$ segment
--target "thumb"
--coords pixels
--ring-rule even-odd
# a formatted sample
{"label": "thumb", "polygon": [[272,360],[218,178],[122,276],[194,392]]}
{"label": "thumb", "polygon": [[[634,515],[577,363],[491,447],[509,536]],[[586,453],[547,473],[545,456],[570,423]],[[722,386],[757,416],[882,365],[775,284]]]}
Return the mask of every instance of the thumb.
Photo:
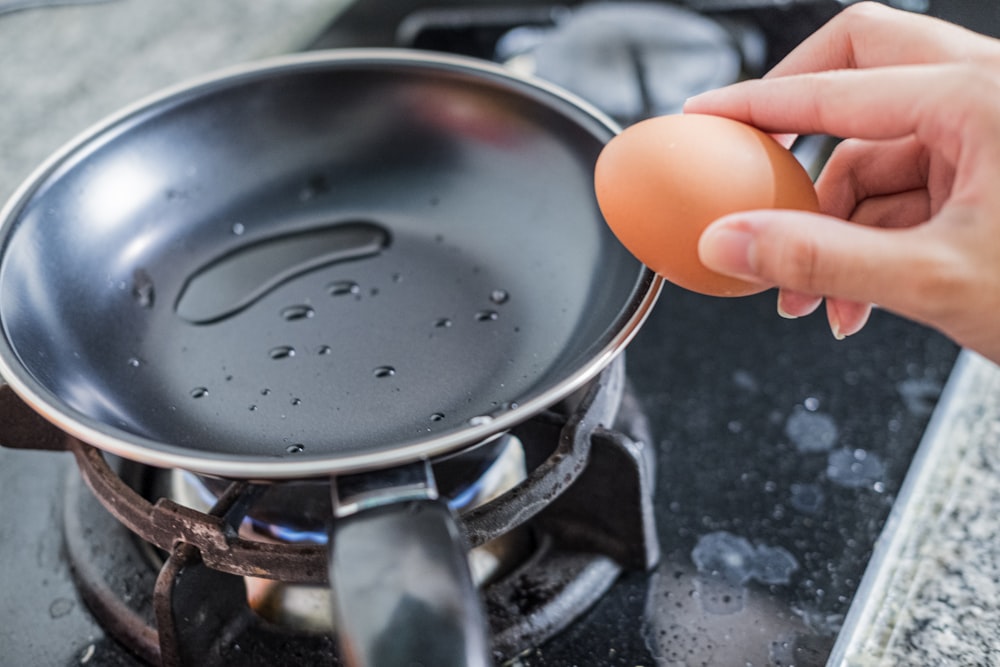
{"label": "thumb", "polygon": [[804,293],[879,304],[902,314],[919,317],[927,306],[927,294],[921,294],[920,277],[939,274],[941,255],[935,248],[942,247],[920,232],[924,227],[896,229],[870,227],[819,214],[784,210],[759,210],[726,215],[708,226],[699,240],[699,258],[705,266],[720,273],[771,284]]}

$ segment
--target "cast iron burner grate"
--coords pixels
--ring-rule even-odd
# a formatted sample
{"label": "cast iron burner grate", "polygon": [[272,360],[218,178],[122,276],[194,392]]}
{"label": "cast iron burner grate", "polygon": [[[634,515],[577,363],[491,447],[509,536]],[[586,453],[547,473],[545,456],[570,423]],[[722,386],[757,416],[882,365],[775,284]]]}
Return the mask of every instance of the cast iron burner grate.
{"label": "cast iron burner grate", "polygon": [[[72,472],[66,488],[65,529],[67,549],[81,594],[104,628],[146,663],[168,665],[253,665],[289,661],[340,664],[331,633],[294,631],[265,620],[249,607],[243,576],[303,584],[327,584],[326,546],[317,544],[257,541],[241,536],[239,525],[270,486],[240,481],[231,482],[209,513],[202,513],[162,497],[151,500],[143,493],[156,469],[113,459],[74,439],[67,440],[80,466]],[[660,557],[652,514],[653,461],[647,422],[627,386],[621,357],[573,399],[524,422],[511,432],[524,446],[528,477],[502,495],[459,516],[469,546],[477,547],[520,529],[530,532],[533,546],[528,556],[503,576],[481,587],[496,661],[506,660],[550,638],[578,617],[603,595],[623,569],[649,570]]]}

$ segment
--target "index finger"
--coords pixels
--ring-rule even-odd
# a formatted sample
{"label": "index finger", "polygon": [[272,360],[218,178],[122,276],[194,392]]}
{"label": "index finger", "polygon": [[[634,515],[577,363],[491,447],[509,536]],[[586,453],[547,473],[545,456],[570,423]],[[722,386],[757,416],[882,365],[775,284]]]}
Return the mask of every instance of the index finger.
{"label": "index finger", "polygon": [[[958,121],[971,105],[969,90],[983,90],[985,85],[979,78],[985,76],[961,65],[920,65],[858,70],[842,70],[745,81],[690,98],[683,109],[687,113],[702,113],[726,116],[749,124],[771,133],[823,134],[866,139],[895,139],[913,134],[929,145],[935,145],[955,156],[958,145],[947,146],[940,143],[956,144],[960,133],[973,131],[971,127]],[[944,118],[954,120],[945,127],[939,120]],[[949,130],[954,125],[960,132]]]}
{"label": "index finger", "polygon": [[943,20],[895,9],[873,2],[863,2],[847,7],[794,49],[767,74],[766,78],[837,69],[858,69],[905,64],[924,64],[978,60],[1000,56],[1000,45],[997,41]]}

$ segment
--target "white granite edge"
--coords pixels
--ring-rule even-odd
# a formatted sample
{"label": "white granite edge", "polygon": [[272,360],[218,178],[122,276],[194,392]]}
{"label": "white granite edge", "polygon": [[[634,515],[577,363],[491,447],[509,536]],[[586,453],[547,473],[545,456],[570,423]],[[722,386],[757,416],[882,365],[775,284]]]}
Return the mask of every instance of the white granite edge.
{"label": "white granite edge", "polygon": [[[912,633],[916,615],[927,603],[924,587],[941,567],[963,567],[961,562],[942,562],[942,543],[951,544],[953,550],[962,548],[961,538],[948,533],[949,516],[957,506],[969,503],[963,496],[963,478],[978,467],[976,459],[989,435],[989,422],[983,416],[1000,414],[1000,368],[973,352],[963,351],[954,369],[881,536],[846,619],[844,626],[827,664],[838,667],[868,667],[907,664],[931,664],[925,650],[915,651],[904,645],[913,641],[902,637],[901,627]],[[948,642],[963,641],[948,629]],[[951,628],[948,619],[942,617],[941,622]],[[980,637],[970,637],[970,643],[979,641]]]}

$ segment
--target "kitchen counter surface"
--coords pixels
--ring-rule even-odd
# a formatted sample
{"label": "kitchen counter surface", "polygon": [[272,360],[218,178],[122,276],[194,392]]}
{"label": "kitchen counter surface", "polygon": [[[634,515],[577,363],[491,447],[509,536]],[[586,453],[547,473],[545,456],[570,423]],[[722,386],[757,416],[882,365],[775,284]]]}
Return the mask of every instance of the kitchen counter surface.
{"label": "kitchen counter surface", "polygon": [[966,351],[961,355],[877,547],[830,663],[864,667],[903,665],[995,665],[1000,654],[1000,389],[1000,374],[995,364]]}
{"label": "kitchen counter surface", "polygon": [[[255,0],[251,2],[138,2],[134,0],[84,0],[75,6],[59,6],[59,1],[0,0],[0,90],[4,91],[0,112],[0,196],[4,202],[22,180],[51,153],[88,127],[117,110],[163,88],[227,66],[302,49],[337,13],[347,0]],[[10,12],[14,6],[35,5],[39,8]]]}
{"label": "kitchen counter surface", "polygon": [[[836,665],[994,665],[1000,648],[1000,453],[995,442],[1000,432],[1000,370],[976,355],[963,354],[940,403],[845,623],[830,662]],[[337,12],[340,3],[327,0],[255,0],[249,3],[198,3],[191,0],[163,3],[118,0],[92,5],[3,13],[6,3],[0,0],[0,90],[6,91],[0,113],[0,194],[4,200],[24,177],[51,152],[87,126],[135,99],[178,81],[231,64],[301,48]]]}

